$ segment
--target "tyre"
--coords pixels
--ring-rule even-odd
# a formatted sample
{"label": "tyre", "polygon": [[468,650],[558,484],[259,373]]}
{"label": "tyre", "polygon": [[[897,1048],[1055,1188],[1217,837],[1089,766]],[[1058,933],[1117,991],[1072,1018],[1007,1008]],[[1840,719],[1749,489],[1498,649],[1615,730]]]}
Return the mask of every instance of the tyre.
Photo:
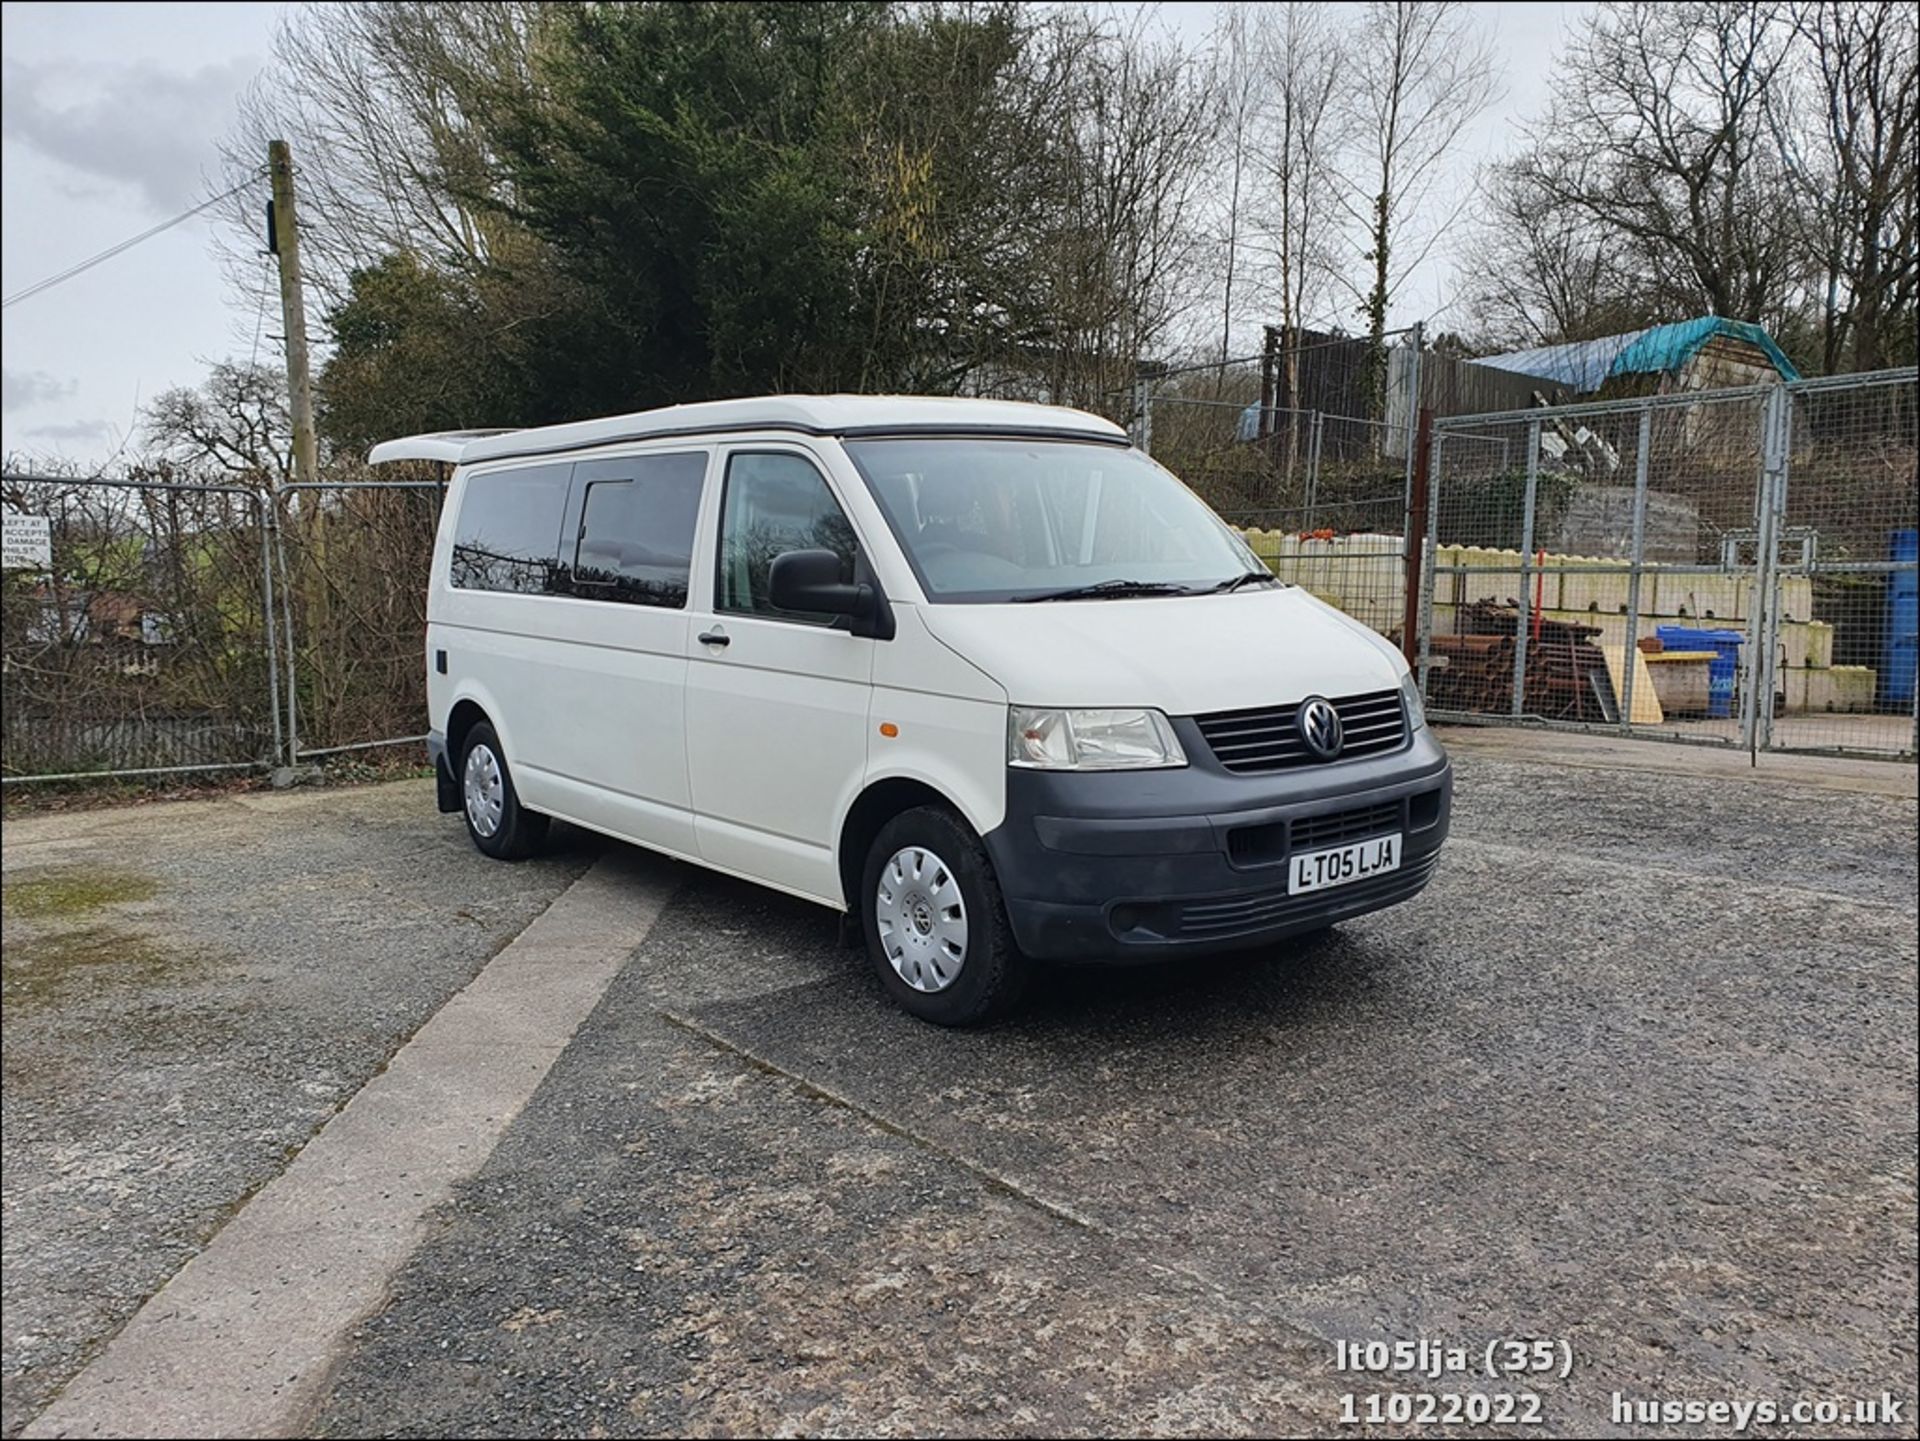
{"label": "tyre", "polygon": [[472,725],[463,742],[459,772],[463,815],[470,838],[481,852],[496,859],[517,860],[534,854],[545,840],[550,818],[524,809],[519,802],[503,749],[492,727],[483,721]]}
{"label": "tyre", "polygon": [[956,814],[941,808],[921,807],[903,813],[884,825],[870,848],[863,870],[862,909],[867,952],[884,986],[896,1002],[919,1019],[955,1028],[979,1024],[1011,1011],[1025,989],[1033,965],[1016,946],[989,857],[978,836]]}

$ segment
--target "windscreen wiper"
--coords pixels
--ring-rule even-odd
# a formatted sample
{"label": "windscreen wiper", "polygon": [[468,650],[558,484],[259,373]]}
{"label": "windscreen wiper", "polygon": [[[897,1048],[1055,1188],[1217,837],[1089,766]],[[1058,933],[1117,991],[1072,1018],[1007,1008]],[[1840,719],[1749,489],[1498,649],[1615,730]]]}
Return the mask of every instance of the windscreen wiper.
{"label": "windscreen wiper", "polygon": [[1198,593],[1191,587],[1169,582],[1147,581],[1120,578],[1087,585],[1020,597],[1022,603],[1087,599],[1106,599],[1138,596],[1189,595]]}
{"label": "windscreen wiper", "polygon": [[1207,588],[1204,593],[1230,593],[1246,586],[1258,583],[1285,584],[1269,571],[1247,571]]}

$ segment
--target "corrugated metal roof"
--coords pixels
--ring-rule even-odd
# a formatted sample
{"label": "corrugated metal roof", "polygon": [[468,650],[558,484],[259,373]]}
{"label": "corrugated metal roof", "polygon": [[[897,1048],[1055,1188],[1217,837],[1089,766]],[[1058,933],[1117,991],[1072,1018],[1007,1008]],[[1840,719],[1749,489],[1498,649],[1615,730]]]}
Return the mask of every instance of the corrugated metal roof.
{"label": "corrugated metal roof", "polygon": [[1479,358],[1477,364],[1555,381],[1583,395],[1598,391],[1611,376],[1670,372],[1681,368],[1714,338],[1726,337],[1747,343],[1764,352],[1783,379],[1799,379],[1797,370],[1762,327],[1713,315],[1612,336]]}

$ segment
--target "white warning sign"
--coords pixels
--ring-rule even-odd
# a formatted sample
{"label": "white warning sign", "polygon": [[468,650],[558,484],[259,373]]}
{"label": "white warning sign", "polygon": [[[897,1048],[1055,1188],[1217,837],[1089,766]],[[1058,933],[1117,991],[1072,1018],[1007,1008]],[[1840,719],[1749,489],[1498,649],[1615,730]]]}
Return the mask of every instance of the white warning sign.
{"label": "white warning sign", "polygon": [[0,569],[42,571],[50,570],[52,563],[51,523],[48,517],[8,511],[0,511]]}

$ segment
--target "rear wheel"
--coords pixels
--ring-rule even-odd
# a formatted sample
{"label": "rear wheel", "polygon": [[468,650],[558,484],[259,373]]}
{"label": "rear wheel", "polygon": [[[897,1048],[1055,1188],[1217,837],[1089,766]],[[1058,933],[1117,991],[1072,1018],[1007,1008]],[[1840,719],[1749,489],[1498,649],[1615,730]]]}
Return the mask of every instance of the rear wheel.
{"label": "rear wheel", "polygon": [[863,922],[869,956],[886,990],[902,1007],[923,1020],[946,1026],[972,1026],[1004,1014],[1016,1004],[1029,979],[1032,963],[1017,950],[989,857],[978,837],[958,816],[942,808],[920,807],[889,820],[872,843],[863,871]]}
{"label": "rear wheel", "polygon": [[460,765],[462,811],[471,840],[481,852],[498,859],[521,859],[536,853],[546,836],[550,819],[521,807],[500,742],[490,725],[482,721],[472,726],[464,740]]}

